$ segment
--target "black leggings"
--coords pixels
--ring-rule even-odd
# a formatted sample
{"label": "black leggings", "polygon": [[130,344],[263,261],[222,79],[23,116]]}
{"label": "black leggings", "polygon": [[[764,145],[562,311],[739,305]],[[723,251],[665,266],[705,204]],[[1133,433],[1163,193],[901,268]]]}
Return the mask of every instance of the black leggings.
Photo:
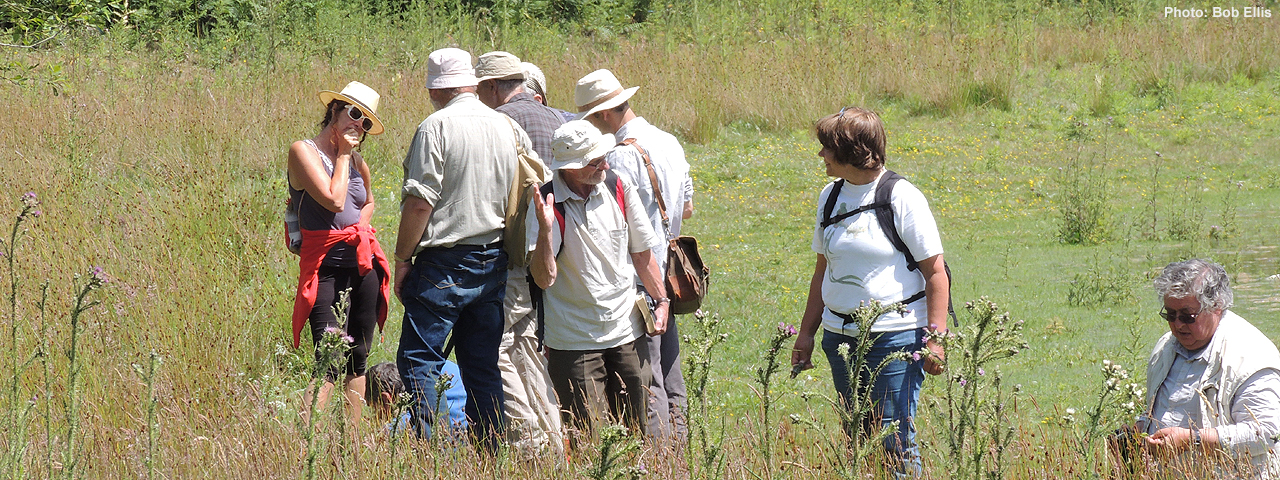
{"label": "black leggings", "polygon": [[[381,282],[381,272],[376,268],[361,278],[356,267],[339,267],[321,266],[318,273],[319,281],[316,301],[309,317],[313,341],[318,341],[327,327],[340,328],[334,312],[334,304],[342,290],[350,288],[349,307],[344,331],[354,339],[353,348],[346,353],[345,374],[351,376],[363,376],[367,367],[367,360],[377,322],[377,312]],[[336,382],[340,372],[336,367],[326,373],[326,381]],[[324,361],[320,357],[321,352],[316,350],[316,362]]]}

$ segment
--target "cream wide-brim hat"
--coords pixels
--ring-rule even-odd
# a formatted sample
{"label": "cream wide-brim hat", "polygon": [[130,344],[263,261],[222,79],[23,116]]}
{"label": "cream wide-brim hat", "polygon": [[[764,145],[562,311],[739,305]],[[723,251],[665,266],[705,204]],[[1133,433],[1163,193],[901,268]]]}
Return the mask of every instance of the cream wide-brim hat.
{"label": "cream wide-brim hat", "polygon": [[581,119],[599,111],[616,107],[627,101],[635,94],[639,87],[632,87],[624,90],[621,84],[611,71],[604,69],[600,69],[589,74],[578,80],[575,89],[575,103],[579,112],[577,118]]}
{"label": "cream wide-brim hat", "polygon": [[353,105],[372,121],[372,128],[366,132],[372,135],[378,135],[384,132],[383,123],[376,114],[380,99],[380,95],[371,88],[357,81],[352,81],[339,92],[325,90],[318,93],[321,103],[327,107],[334,100],[342,100]]}
{"label": "cream wide-brim hat", "polygon": [[564,124],[555,130],[552,137],[552,148],[553,160],[549,166],[551,170],[568,170],[584,168],[590,161],[604,156],[614,147],[616,140],[612,134],[603,134],[587,120],[574,120]]}

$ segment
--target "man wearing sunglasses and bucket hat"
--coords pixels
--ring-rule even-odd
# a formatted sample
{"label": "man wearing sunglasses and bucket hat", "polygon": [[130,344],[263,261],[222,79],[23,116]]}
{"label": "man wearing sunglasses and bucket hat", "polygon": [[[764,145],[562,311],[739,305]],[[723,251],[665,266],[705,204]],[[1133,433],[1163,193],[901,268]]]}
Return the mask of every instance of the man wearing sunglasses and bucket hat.
{"label": "man wearing sunglasses and bucket hat", "polygon": [[[1280,473],[1280,461],[1273,450],[1280,430],[1280,354],[1272,341],[1250,323],[1228,309],[1234,300],[1227,273],[1221,266],[1198,258],[1169,264],[1153,282],[1162,302],[1161,316],[1171,331],[1158,339],[1147,368],[1147,412],[1134,428],[1146,436],[1129,435],[1126,443],[1112,442],[1112,448],[1143,449],[1158,459],[1164,470],[1201,478],[1276,478]],[[1132,458],[1136,451],[1118,452]]]}
{"label": "man wearing sunglasses and bucket hat", "polygon": [[[569,416],[564,421],[577,426],[580,432],[588,433],[610,413],[639,433],[648,429],[645,414],[649,376],[648,353],[639,340],[645,336],[644,312],[632,279],[638,274],[647,288],[662,287],[660,271],[650,249],[663,242],[647,221],[634,185],[612,174],[604,155],[614,146],[613,138],[584,121],[571,121],[557,129],[553,138],[553,179],[531,206],[527,233],[535,246],[529,270],[538,286],[544,289],[545,343],[548,351],[549,370],[563,409]],[[654,317],[654,328],[659,335],[664,328],[668,303],[658,302]]]}
{"label": "man wearing sunglasses and bucket hat", "polygon": [[[668,242],[680,235],[683,220],[693,215],[693,185],[683,148],[675,137],[636,115],[630,105],[630,100],[640,87],[624,88],[612,72],[602,68],[578,80],[575,90],[575,101],[581,116],[604,132],[614,134],[616,142],[624,143],[611,151],[606,158],[610,166],[618,175],[636,185],[639,196],[651,226],[665,240],[652,251],[665,278]],[[686,391],[680,368],[679,334],[674,315],[668,318],[668,328],[663,335],[643,340],[649,350],[652,370],[648,409],[649,433],[659,439],[683,442],[687,436],[687,424],[684,412],[687,406]],[[657,290],[644,289],[653,297],[666,297],[665,283]],[[658,192],[665,207],[665,211],[660,207]]]}
{"label": "man wearing sunglasses and bucket hat", "polygon": [[429,435],[436,399],[435,384],[445,359],[445,341],[450,335],[468,397],[466,408],[472,435],[488,449],[495,449],[502,430],[503,391],[497,356],[504,328],[503,305],[508,258],[502,247],[508,193],[517,166],[517,141],[525,149],[533,148],[525,132],[512,126],[507,117],[484,105],[476,96],[477,81],[468,51],[447,47],[429,54],[427,86],[435,111],[419,125],[405,158],[400,221],[395,253],[395,290],[405,309],[397,363],[407,390],[414,397],[410,409],[415,432],[421,436]]}

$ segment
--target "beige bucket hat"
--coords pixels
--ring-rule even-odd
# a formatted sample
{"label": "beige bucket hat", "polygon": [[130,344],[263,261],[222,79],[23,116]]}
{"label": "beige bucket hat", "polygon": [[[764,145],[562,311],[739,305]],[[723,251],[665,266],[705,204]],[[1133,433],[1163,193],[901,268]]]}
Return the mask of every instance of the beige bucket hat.
{"label": "beige bucket hat", "polygon": [[522,80],[526,78],[519,58],[510,53],[502,51],[493,51],[480,56],[475,67],[475,74],[479,83],[488,80]]}
{"label": "beige bucket hat", "polygon": [[549,166],[550,170],[573,169],[579,169],[584,167],[592,160],[602,157],[612,149],[616,141],[613,135],[603,134],[587,120],[573,120],[564,124],[555,130],[552,137],[552,146],[553,160]]}
{"label": "beige bucket hat", "polygon": [[353,105],[372,121],[372,128],[366,132],[372,135],[378,135],[384,132],[383,124],[376,112],[379,104],[380,96],[375,90],[357,81],[352,81],[343,88],[341,92],[336,92],[328,90],[321,91],[317,94],[322,104],[327,106],[334,100],[342,100]]}
{"label": "beige bucket hat", "polygon": [[599,111],[615,107],[625,102],[636,93],[639,87],[632,87],[624,90],[621,84],[613,73],[606,69],[600,69],[589,74],[578,80],[575,89],[575,103],[578,109],[578,119],[584,118]]}
{"label": "beige bucket hat", "polygon": [[440,89],[476,86],[478,82],[471,61],[471,55],[464,50],[456,48],[445,48],[430,52],[428,59],[428,76],[426,85],[427,89]]}

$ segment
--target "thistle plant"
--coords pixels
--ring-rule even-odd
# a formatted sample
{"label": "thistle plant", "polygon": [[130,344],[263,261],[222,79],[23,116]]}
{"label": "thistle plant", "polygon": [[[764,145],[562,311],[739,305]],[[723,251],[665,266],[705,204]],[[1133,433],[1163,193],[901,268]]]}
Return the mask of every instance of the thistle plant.
{"label": "thistle plant", "polygon": [[156,440],[159,426],[157,420],[157,399],[155,395],[155,383],[157,371],[163,359],[152,349],[149,358],[149,364],[145,367],[138,364],[132,364],[133,368],[144,381],[147,387],[147,452],[145,462],[148,480],[154,478],[155,464]]}
{"label": "thistle plant", "polygon": [[[36,350],[28,360],[23,361],[19,341],[18,291],[19,285],[17,270],[17,245],[26,234],[25,223],[40,216],[39,202],[34,192],[28,192],[21,197],[22,209],[14,221],[8,241],[0,239],[0,254],[7,262],[10,291],[9,296],[10,324],[9,334],[11,377],[9,392],[8,420],[9,444],[4,460],[5,471],[10,478],[23,478],[22,466],[27,444],[25,440],[29,415],[34,405],[33,401],[24,406],[22,397],[19,393],[22,374],[34,360],[43,356],[45,350]],[[44,292],[47,299],[47,284]]]}
{"label": "thistle plant", "polygon": [[[354,340],[342,327],[327,327],[316,342],[317,360],[311,372],[311,390],[304,434],[307,444],[307,450],[305,478],[316,479],[316,466],[319,450],[316,440],[315,426],[320,394],[326,374],[331,370],[340,366],[347,351],[353,348]],[[338,292],[338,298],[333,307],[334,313],[339,325],[345,325],[347,308],[349,300],[349,289]],[[346,422],[340,421],[340,426]]]}
{"label": "thistle plant", "polygon": [[[844,446],[828,444],[827,450],[834,451],[848,450],[850,457],[845,460],[836,461],[834,466],[841,477],[847,479],[862,478],[862,467],[879,448],[883,441],[897,429],[896,422],[876,428],[874,405],[875,399],[871,386],[888,365],[895,361],[907,360],[911,358],[906,352],[896,352],[887,356],[876,366],[869,365],[868,357],[878,335],[870,331],[871,327],[879,317],[892,312],[904,314],[908,311],[901,303],[881,304],[877,300],[861,304],[850,315],[853,319],[845,328],[854,331],[855,343],[841,343],[836,349],[845,362],[847,379],[851,396],[832,399],[826,396],[807,393],[801,395],[805,401],[815,398],[822,398],[835,409],[841,419],[841,423],[847,442]],[[821,431],[821,426],[809,418],[791,414],[791,422]],[[819,435],[824,439],[831,438],[826,435]]]}
{"label": "thistle plant", "polygon": [[83,329],[82,315],[99,304],[99,301],[87,299],[92,292],[105,286],[108,281],[102,267],[95,267],[89,271],[88,279],[82,279],[81,275],[75,275],[74,282],[80,285],[71,314],[71,333],[70,344],[67,351],[68,363],[68,376],[67,385],[69,400],[66,413],[67,428],[64,447],[63,472],[67,478],[76,478],[79,465],[79,438],[80,420],[79,416],[80,398],[79,388],[82,365],[79,355],[79,339]]}
{"label": "thistle plant", "polygon": [[950,333],[930,332],[931,339],[942,344],[946,352],[946,379],[942,400],[935,399],[931,402],[942,419],[946,450],[953,478],[999,479],[1004,477],[1005,460],[1004,453],[1012,441],[1015,431],[1012,413],[1020,389],[1019,385],[1006,390],[996,363],[1017,355],[1028,347],[1022,333],[1024,321],[1013,321],[1008,313],[1001,313],[997,304],[984,298],[964,305],[971,319],[964,327],[952,329]]}
{"label": "thistle plant", "polygon": [[772,439],[776,432],[772,430],[771,409],[774,398],[772,390],[773,376],[782,369],[783,362],[780,358],[783,346],[789,339],[797,334],[797,328],[783,322],[779,322],[768,345],[765,356],[765,364],[756,368],[756,380],[759,387],[755,392],[761,401],[759,429],[759,449],[765,465],[773,465],[772,458]]}
{"label": "thistle plant", "polygon": [[640,441],[631,437],[627,428],[621,425],[614,424],[604,427],[600,432],[600,444],[597,459],[588,469],[582,472],[583,475],[594,480],[615,480],[624,479],[635,480],[648,473],[642,465],[632,465],[640,449]]}
{"label": "thistle plant", "polygon": [[722,331],[721,320],[718,314],[708,314],[700,309],[693,314],[693,334],[682,335],[684,366],[684,376],[688,388],[689,404],[689,429],[691,437],[686,446],[687,452],[686,458],[690,463],[690,471],[695,472],[703,478],[721,478],[724,461],[723,442],[725,424],[721,416],[720,433],[713,439],[708,427],[714,417],[711,413],[707,391],[714,355],[718,346],[727,340],[728,334]]}
{"label": "thistle plant", "polygon": [[1084,419],[1079,421],[1075,416],[1076,410],[1072,408],[1066,409],[1066,414],[1058,418],[1058,424],[1074,432],[1076,442],[1073,446],[1085,461],[1085,465],[1099,465],[1096,459],[1101,439],[1117,425],[1129,425],[1144,408],[1145,389],[1140,382],[1132,381],[1126,369],[1118,363],[1104,358],[1101,368],[1103,383],[1097,394],[1097,400],[1083,411]]}

